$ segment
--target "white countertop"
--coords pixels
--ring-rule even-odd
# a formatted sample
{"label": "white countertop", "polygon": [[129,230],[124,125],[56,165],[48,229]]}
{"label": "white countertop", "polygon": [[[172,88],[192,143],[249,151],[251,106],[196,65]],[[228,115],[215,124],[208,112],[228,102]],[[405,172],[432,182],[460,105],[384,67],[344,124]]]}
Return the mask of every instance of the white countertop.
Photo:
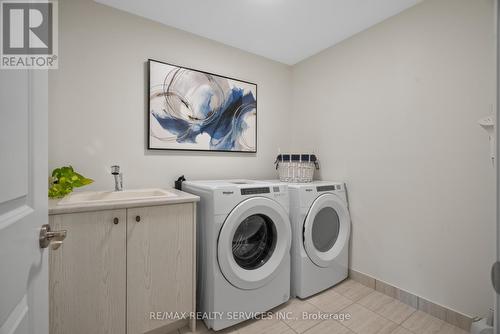
{"label": "white countertop", "polygon": [[152,206],[197,202],[201,199],[198,196],[174,189],[163,189],[165,190],[176,195],[176,196],[136,200],[138,199],[130,200],[126,200],[110,202],[101,202],[83,203],[60,205],[57,204],[63,199],[49,199],[49,215],[66,214],[70,213],[94,211],[119,209]]}

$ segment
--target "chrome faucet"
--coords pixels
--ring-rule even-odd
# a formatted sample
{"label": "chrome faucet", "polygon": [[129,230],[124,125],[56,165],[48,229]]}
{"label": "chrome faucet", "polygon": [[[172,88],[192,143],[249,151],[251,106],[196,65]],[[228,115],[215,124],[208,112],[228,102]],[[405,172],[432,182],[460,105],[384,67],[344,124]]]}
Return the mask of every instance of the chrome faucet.
{"label": "chrome faucet", "polygon": [[123,189],[123,175],[120,171],[120,166],[116,165],[112,165],[114,166],[111,166],[111,173],[114,177],[115,183],[115,191],[122,191]]}

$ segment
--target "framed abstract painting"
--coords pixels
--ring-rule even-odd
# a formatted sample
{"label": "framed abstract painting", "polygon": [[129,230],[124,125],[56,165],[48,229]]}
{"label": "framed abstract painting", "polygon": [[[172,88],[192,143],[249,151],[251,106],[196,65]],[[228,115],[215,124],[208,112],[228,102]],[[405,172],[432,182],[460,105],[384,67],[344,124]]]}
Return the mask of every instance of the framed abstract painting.
{"label": "framed abstract painting", "polygon": [[181,150],[242,152],[257,153],[257,85],[252,83],[149,59],[148,64],[149,81],[148,100],[148,148],[154,150]]}

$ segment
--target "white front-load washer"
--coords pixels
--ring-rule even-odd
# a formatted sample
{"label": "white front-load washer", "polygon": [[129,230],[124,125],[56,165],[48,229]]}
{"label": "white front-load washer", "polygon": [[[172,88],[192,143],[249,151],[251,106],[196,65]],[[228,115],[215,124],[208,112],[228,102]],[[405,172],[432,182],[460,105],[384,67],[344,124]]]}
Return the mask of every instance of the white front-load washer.
{"label": "white front-load washer", "polygon": [[253,317],[287,301],[290,296],[290,250],[292,237],[289,216],[289,198],[286,184],[247,180],[225,180],[221,181],[185,181],[182,185],[183,190],[201,197],[197,213],[197,310],[209,329],[220,330]]}
{"label": "white front-load washer", "polygon": [[290,217],[292,225],[292,262],[291,293],[293,297],[306,298],[333,286],[347,278],[348,274],[348,251],[351,227],[345,185],[338,182],[315,181],[311,183],[296,184],[292,183],[288,185],[290,197]]}

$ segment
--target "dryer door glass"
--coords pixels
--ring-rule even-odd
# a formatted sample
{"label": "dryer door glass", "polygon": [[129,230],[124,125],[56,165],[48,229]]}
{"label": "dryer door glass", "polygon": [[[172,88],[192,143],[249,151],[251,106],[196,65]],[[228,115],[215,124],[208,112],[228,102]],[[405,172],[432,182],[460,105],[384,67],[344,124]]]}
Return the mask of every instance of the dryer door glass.
{"label": "dryer door glass", "polygon": [[247,270],[251,270],[256,269],[264,265],[271,256],[276,245],[276,229],[271,219],[263,214],[256,214],[248,217],[241,222],[235,232],[232,243],[232,248],[234,259],[239,266]]}
{"label": "dryer door glass", "polygon": [[313,202],[305,219],[303,229],[303,241],[306,252],[310,259],[317,265],[321,267],[328,267],[335,263],[336,259],[348,245],[350,232],[350,219],[348,209],[346,203],[341,198],[334,194],[322,194]]}
{"label": "dryer door glass", "polygon": [[330,250],[336,242],[339,235],[340,226],[340,222],[339,217],[336,211],[331,207],[324,207],[317,213],[314,219],[312,227],[312,241],[316,249],[321,252],[326,252]]}

